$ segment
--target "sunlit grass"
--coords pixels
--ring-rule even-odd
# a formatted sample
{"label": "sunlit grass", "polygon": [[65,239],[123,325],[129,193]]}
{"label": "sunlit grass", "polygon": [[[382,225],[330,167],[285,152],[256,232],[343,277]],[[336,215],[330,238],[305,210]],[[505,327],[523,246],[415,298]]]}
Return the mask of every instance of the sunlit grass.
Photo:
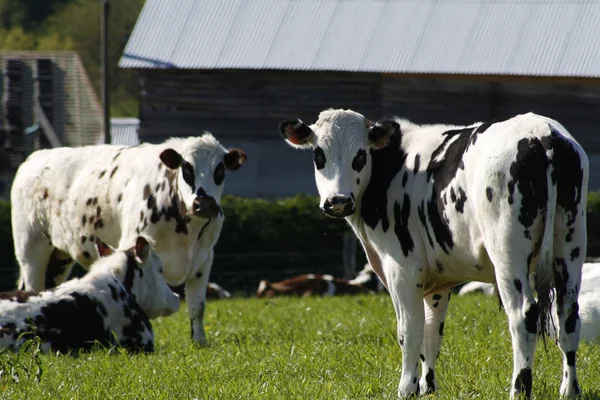
{"label": "sunlit grass", "polygon": [[[207,307],[206,323],[211,345],[207,348],[196,348],[191,344],[188,318],[184,308],[176,315],[154,321],[157,352],[150,355],[127,355],[117,351],[99,350],[77,356],[41,355],[43,373],[41,382],[22,378],[17,384],[4,372],[0,378],[0,398],[7,399],[314,399],[395,399],[399,377],[401,354],[395,338],[395,319],[390,299],[387,295],[359,297],[257,300],[253,299],[233,299],[210,302]],[[453,297],[445,330],[445,339],[438,365],[439,393],[427,398],[450,399],[507,399],[512,369],[512,355],[506,317],[494,298],[476,295],[468,298]],[[539,343],[534,374],[534,397],[540,399],[557,398],[561,372],[560,355],[553,341],[548,341],[547,354]],[[586,399],[600,399],[600,345],[581,344],[578,355],[579,379]]]}

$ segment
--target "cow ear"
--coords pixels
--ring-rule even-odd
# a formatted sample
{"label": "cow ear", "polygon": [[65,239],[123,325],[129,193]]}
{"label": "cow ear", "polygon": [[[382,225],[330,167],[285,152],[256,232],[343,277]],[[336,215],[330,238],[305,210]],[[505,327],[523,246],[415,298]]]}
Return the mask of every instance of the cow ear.
{"label": "cow ear", "polygon": [[148,259],[150,251],[150,245],[146,239],[142,236],[138,236],[136,240],[135,251],[136,261],[141,264],[145,263]]}
{"label": "cow ear", "polygon": [[378,148],[382,148],[387,145],[388,137],[400,132],[400,125],[396,121],[390,120],[383,120],[377,122],[368,129],[368,135],[369,141],[373,147]]}
{"label": "cow ear", "polygon": [[107,257],[114,253],[114,249],[105,243],[103,242],[96,236],[95,239],[95,246],[98,253],[100,257]]}
{"label": "cow ear", "polygon": [[226,169],[232,171],[239,169],[244,163],[247,159],[247,154],[242,150],[237,148],[233,148],[227,153],[224,158],[224,164]]}
{"label": "cow ear", "polygon": [[170,148],[163,151],[160,155],[161,160],[168,168],[172,169],[176,169],[180,167],[183,163],[183,157],[176,151]]}
{"label": "cow ear", "polygon": [[282,136],[292,147],[299,148],[311,148],[315,136],[313,130],[299,119],[291,120],[284,121],[279,124],[279,128]]}

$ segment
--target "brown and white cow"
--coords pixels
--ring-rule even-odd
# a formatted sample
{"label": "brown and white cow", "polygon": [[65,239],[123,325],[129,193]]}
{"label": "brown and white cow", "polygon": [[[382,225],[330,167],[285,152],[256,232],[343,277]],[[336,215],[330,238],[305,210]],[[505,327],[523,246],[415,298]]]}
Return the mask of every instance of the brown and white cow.
{"label": "brown and white cow", "polygon": [[273,283],[267,280],[261,280],[256,295],[257,298],[283,296],[298,296],[302,297],[311,296],[325,296],[366,294],[373,293],[371,290],[360,285],[352,284],[345,280],[340,278],[335,278],[330,275],[322,275],[304,274],[281,281]]}
{"label": "brown and white cow", "polygon": [[133,147],[104,145],[75,148],[60,148],[36,151],[18,168],[11,191],[13,236],[16,256],[21,268],[21,280],[26,290],[38,291],[61,283],[67,278],[75,260],[87,269],[95,259],[94,238],[98,237],[113,247],[120,247],[129,243],[140,233],[152,238],[156,244],[155,250],[164,262],[167,282],[173,286],[185,284],[186,297],[192,326],[192,338],[196,343],[205,344],[204,317],[206,289],[214,255],[213,248],[220,234],[224,217],[220,204],[226,172],[237,170],[246,160],[246,154],[238,149],[227,150],[209,132],[199,137],[173,138],[161,144],[144,144]]}
{"label": "brown and white cow", "polygon": [[315,175],[322,211],[330,217],[345,218],[361,241],[369,262],[389,291],[396,312],[398,339],[402,352],[402,369],[398,391],[401,397],[436,390],[435,367],[440,348],[451,286],[467,281],[496,282],[508,317],[513,348],[513,370],[511,396],[531,395],[533,362],[540,321],[549,321],[552,288],[556,289],[558,332],[558,343],[563,356],[561,395],[575,398],[580,393],[575,362],[579,339],[578,296],[582,264],[586,248],[586,202],[589,173],[589,162],[584,150],[561,124],[549,118],[531,113],[500,118],[467,126],[419,125],[398,118],[373,122],[353,110],[329,110],[322,111],[314,124],[308,125],[297,119],[281,122],[279,131],[292,147],[313,150]]}
{"label": "brown and white cow", "polygon": [[162,261],[152,250],[146,238],[139,236],[132,248],[115,251],[97,239],[95,241],[100,258],[93,264],[90,272],[83,277],[70,280],[54,288],[40,292],[18,291],[0,294],[0,348],[16,350],[28,339],[36,335],[42,340],[42,349],[63,352],[81,349],[90,349],[97,343],[104,346],[122,346],[131,351],[143,351],[150,352],[154,350],[154,335],[149,319],[172,314],[179,309],[180,300],[170,289],[165,281]]}

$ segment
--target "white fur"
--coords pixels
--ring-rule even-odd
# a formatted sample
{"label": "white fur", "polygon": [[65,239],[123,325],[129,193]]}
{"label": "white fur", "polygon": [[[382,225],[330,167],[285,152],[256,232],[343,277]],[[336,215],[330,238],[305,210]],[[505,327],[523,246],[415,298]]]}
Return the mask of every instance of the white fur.
{"label": "white fur", "polygon": [[[206,344],[203,319],[206,288],[214,255],[213,248],[219,236],[223,221],[223,214],[209,220],[193,216],[187,226],[188,234],[176,233],[173,217],[168,222],[163,215],[157,224],[151,223],[151,212],[143,195],[145,186],[148,185],[160,211],[171,206],[171,197],[175,193],[183,200],[182,211],[190,211],[195,195],[190,186],[184,182],[180,168],[170,172],[177,177],[172,186],[168,181],[158,193],[155,188],[166,180],[167,169],[158,156],[169,147],[181,154],[195,169],[196,190],[201,187],[220,204],[224,184],[216,186],[213,176],[216,165],[224,160],[227,150],[211,135],[207,133],[199,137],[169,139],[163,144],[145,144],[129,148],[105,145],[75,148],[63,148],[35,151],[20,167],[15,177],[11,193],[13,233],[16,257],[21,267],[21,278],[27,290],[43,290],[46,265],[54,247],[64,259],[68,255],[87,268],[93,261],[93,241],[82,241],[82,237],[97,236],[113,247],[128,243],[139,233],[135,230],[143,226],[140,232],[155,240],[157,252],[165,264],[165,277],[171,286],[186,283],[186,298],[192,322],[193,341]],[[98,206],[104,227],[94,227],[94,222],[82,224],[82,217],[96,217]],[[57,279],[61,283],[68,275],[70,265],[65,274]],[[91,258],[84,257],[84,252],[91,254]],[[142,221],[145,217],[147,223],[144,227]],[[204,227],[201,239],[197,239]]]}
{"label": "white fur", "polygon": [[[552,257],[564,259],[569,273],[566,307],[568,311],[577,299],[577,287],[586,246],[585,203],[589,173],[588,159],[583,150],[560,124],[547,118],[530,113],[492,124],[483,134],[479,134],[462,157],[463,168],[458,168],[447,185],[439,189],[438,198],[446,198],[447,202],[441,205],[441,217],[447,221],[453,242],[449,245],[438,240],[431,215],[439,215],[437,199],[432,209],[427,208],[435,187],[427,169],[431,162],[441,160],[441,155],[433,160],[436,149],[441,148],[443,156],[459,136],[445,136],[444,132],[465,127],[442,125],[421,126],[396,118],[402,134],[399,148],[407,155],[402,168],[393,178],[386,193],[387,205],[386,210],[375,210],[370,203],[366,211],[386,213],[388,225],[384,228],[384,220],[378,217],[374,226],[369,225],[361,213],[363,198],[372,175],[372,156],[370,152],[374,145],[369,140],[368,120],[353,110],[329,110],[321,112],[306,143],[295,148],[322,148],[327,161],[323,169],[314,171],[322,208],[327,199],[340,195],[354,195],[355,212],[346,218],[363,245],[370,264],[389,291],[396,311],[398,336],[402,351],[402,370],[398,393],[402,397],[415,393],[435,390],[435,365],[442,338],[438,332],[444,321],[451,287],[466,281],[498,282],[499,291],[509,318],[514,351],[511,397],[517,396],[521,370],[532,369],[536,335],[526,330],[525,314],[536,306],[529,282],[527,260],[530,254],[535,253],[530,265],[543,283],[553,279]],[[557,188],[552,182],[552,167],[546,170],[545,178],[548,189],[546,206],[526,229],[532,239],[525,239],[524,226],[519,219],[522,194],[516,185],[510,204],[508,183],[520,140],[536,138],[540,140],[549,136],[552,129],[569,142],[579,156],[583,177],[577,216],[570,243],[565,241],[567,215],[562,208],[556,210]],[[409,216],[406,228],[412,240],[412,248],[403,249],[395,232],[394,212],[405,206]],[[575,367],[568,365],[565,356],[563,366],[563,380],[560,391],[564,396],[575,396],[577,392]],[[559,345],[564,354],[577,348],[578,332],[571,334],[562,334]],[[366,150],[368,155],[366,166],[359,172],[351,168],[352,161],[359,150]],[[452,197],[456,196],[460,188],[466,196],[461,212]],[[420,354],[423,358],[421,379],[417,383]],[[580,254],[573,258],[568,255],[577,246]],[[487,188],[492,188],[493,200],[486,198]],[[421,221],[419,210],[424,215],[425,225]],[[538,252],[534,251],[538,242],[542,244]],[[516,280],[520,282],[521,290],[517,290]],[[553,149],[545,156],[552,157]],[[480,127],[478,123],[468,127]]]}

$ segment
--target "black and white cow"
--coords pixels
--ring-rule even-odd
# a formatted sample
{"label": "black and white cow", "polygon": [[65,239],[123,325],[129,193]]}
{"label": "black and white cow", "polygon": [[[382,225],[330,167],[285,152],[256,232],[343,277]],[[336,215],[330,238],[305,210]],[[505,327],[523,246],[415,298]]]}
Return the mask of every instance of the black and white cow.
{"label": "black and white cow", "polygon": [[[400,396],[433,392],[436,388],[435,365],[440,347],[451,287],[465,281],[497,282],[503,304],[508,314],[514,357],[511,398],[521,393],[531,394],[533,360],[540,317],[545,328],[550,308],[549,292],[556,287],[559,322],[559,346],[563,354],[563,378],[560,393],[571,398],[580,392],[576,374],[575,357],[579,341],[578,296],[581,268],[586,248],[585,212],[589,169],[587,155],[563,126],[551,119],[530,113],[466,126],[431,125],[419,126],[402,119],[384,120],[374,123],[352,110],[331,110],[322,111],[315,124],[308,126],[298,119],[280,123],[281,133],[291,146],[313,150],[315,174],[322,212],[333,217],[345,217],[362,243],[370,263],[390,292],[397,318],[398,341],[402,350],[402,371],[398,391]],[[418,378],[419,358],[422,363],[422,379]],[[529,278],[532,273],[536,284],[530,288]],[[538,302],[533,295],[534,288],[538,294]]]}
{"label": "black and white cow", "polygon": [[27,340],[36,335],[42,340],[42,349],[64,352],[81,349],[90,349],[97,343],[107,347],[119,345],[131,351],[154,351],[154,335],[149,319],[172,314],[179,309],[180,302],[178,296],[171,291],[164,278],[162,261],[152,250],[146,238],[139,236],[131,249],[114,250],[96,238],[97,253],[101,256],[92,266],[91,271],[82,278],[69,280],[55,288],[39,292],[18,291],[0,294],[0,348],[16,350]]}
{"label": "black and white cow", "polygon": [[206,299],[206,289],[213,258],[213,249],[221,230],[224,216],[219,203],[222,195],[226,171],[237,170],[245,162],[246,154],[238,149],[226,150],[209,132],[199,137],[173,138],[161,144],[147,144],[131,147],[105,145],[74,148],[61,148],[36,151],[19,167],[11,191],[13,236],[16,256],[21,268],[21,279],[25,289],[37,291],[60,284],[67,278],[75,260],[86,268],[94,261],[94,238],[98,237],[113,247],[121,247],[141,233],[155,240],[155,250],[165,264],[165,276],[169,285],[176,286],[185,283],[186,298],[192,325],[192,338],[197,343],[206,344],[203,319]]}

